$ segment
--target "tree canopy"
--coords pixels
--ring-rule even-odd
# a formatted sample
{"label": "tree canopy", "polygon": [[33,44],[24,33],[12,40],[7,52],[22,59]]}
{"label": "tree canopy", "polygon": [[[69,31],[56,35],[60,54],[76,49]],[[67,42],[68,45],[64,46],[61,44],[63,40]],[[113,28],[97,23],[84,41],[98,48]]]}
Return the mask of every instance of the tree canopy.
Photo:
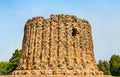
{"label": "tree canopy", "polygon": [[0,75],[5,74],[5,75],[9,73],[8,72],[9,62],[0,62]]}
{"label": "tree canopy", "polygon": [[111,74],[110,71],[110,66],[109,62],[108,62],[104,60],[105,61],[99,60],[98,64],[97,65],[100,71],[104,71],[102,72],[106,75],[110,75]]}
{"label": "tree canopy", "polygon": [[16,49],[12,56],[9,60],[9,62],[0,62],[0,72],[1,76],[3,74],[11,74],[11,72],[12,72],[18,67],[19,61],[21,54],[22,51],[17,49]]}
{"label": "tree canopy", "polygon": [[116,54],[112,55],[112,56],[109,62],[110,64],[110,71],[112,75],[116,76],[120,76],[120,56],[118,55],[114,55]]}
{"label": "tree canopy", "polygon": [[120,76],[120,56],[115,54],[113,55],[112,55],[109,62],[108,62],[104,60],[105,61],[99,60],[99,61],[97,65],[100,71],[104,71],[102,72],[106,75],[110,75],[110,74],[114,76]]}

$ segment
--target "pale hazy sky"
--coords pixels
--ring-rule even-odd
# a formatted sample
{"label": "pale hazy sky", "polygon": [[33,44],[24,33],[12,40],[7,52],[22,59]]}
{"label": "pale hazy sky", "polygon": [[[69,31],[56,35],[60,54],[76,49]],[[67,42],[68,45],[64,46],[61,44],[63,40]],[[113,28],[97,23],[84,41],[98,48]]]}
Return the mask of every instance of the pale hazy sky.
{"label": "pale hazy sky", "polygon": [[21,49],[22,41],[23,37],[23,33],[24,25],[28,19],[29,19],[36,16],[43,16],[47,18],[49,18],[50,14],[68,14],[77,16],[79,18],[83,19],[87,19],[90,23],[92,27],[93,39],[94,47],[95,57],[97,61],[101,59],[104,60],[109,60],[112,54],[119,54],[120,56],[120,0],[0,0],[0,61],[8,61],[15,49]]}

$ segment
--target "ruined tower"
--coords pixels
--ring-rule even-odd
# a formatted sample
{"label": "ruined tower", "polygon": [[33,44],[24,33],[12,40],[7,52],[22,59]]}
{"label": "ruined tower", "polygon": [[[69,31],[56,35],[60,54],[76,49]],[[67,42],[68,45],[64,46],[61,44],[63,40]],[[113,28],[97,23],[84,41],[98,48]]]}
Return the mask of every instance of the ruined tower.
{"label": "ruined tower", "polygon": [[28,74],[37,75],[35,74],[44,75],[53,75],[57,74],[64,75],[96,75],[103,74],[98,71],[98,70],[94,56],[93,45],[92,38],[91,27],[88,21],[80,19],[74,16],[61,14],[59,15],[51,15],[49,19],[45,19],[44,17],[36,17],[28,20],[26,24],[25,23],[24,34],[22,49],[22,54],[19,65],[18,70],[14,71],[13,74],[17,74],[30,75]]}

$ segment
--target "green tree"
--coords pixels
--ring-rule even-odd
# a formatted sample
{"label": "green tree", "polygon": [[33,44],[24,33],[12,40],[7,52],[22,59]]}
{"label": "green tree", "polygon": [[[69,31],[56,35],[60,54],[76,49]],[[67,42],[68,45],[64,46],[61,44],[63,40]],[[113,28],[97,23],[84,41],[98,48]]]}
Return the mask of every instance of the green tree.
{"label": "green tree", "polygon": [[109,62],[108,62],[104,60],[105,61],[99,60],[98,64],[97,65],[100,71],[104,71],[102,72],[106,75],[110,75],[111,74],[110,71],[110,66]]}
{"label": "green tree", "polygon": [[18,66],[21,54],[22,51],[17,49],[16,49],[12,56],[9,60],[9,62],[0,62],[0,75],[7,74],[11,74],[11,72],[13,72]]}
{"label": "green tree", "polygon": [[9,60],[9,66],[8,70],[9,72],[8,71],[9,74],[15,70],[18,66],[21,54],[22,51],[17,49],[16,49],[12,56]]}
{"label": "green tree", "polygon": [[0,75],[4,75],[3,74],[5,75],[9,73],[8,72],[9,62],[0,62]]}
{"label": "green tree", "polygon": [[109,60],[110,66],[111,75],[116,76],[120,76],[120,56],[118,55],[114,55],[116,54],[112,55],[110,61]]}

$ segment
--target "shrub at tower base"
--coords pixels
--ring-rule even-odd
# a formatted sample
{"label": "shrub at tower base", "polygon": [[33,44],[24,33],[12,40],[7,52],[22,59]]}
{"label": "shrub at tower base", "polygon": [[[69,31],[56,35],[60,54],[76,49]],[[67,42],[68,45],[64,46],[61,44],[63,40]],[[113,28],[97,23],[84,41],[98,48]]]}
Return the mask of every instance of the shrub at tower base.
{"label": "shrub at tower base", "polygon": [[110,60],[110,67],[111,75],[118,76],[120,76],[120,56],[118,55],[112,55],[111,59]]}

